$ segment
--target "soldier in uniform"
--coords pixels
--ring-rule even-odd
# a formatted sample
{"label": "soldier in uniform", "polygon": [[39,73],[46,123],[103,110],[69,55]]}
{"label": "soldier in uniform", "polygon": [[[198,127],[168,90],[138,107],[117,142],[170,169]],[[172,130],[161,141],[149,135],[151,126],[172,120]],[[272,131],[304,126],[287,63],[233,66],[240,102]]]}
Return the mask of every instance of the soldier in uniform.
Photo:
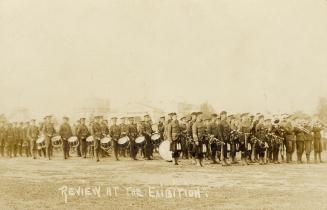
{"label": "soldier in uniform", "polygon": [[284,136],[285,134],[286,149],[286,162],[288,163],[292,162],[292,156],[295,149],[294,145],[295,141],[294,134],[294,129],[290,119],[290,116],[289,116],[285,118],[285,124],[283,126],[283,130],[285,131]]}
{"label": "soldier in uniform", "polygon": [[312,132],[313,130],[313,135],[314,151],[314,159],[316,164],[318,162],[317,157],[319,158],[319,162],[321,163],[323,162],[321,158],[322,147],[321,138],[321,131],[323,128],[323,126],[316,123],[313,127]]}
{"label": "soldier in uniform", "polygon": [[158,131],[160,135],[160,141],[161,143],[164,139],[165,123],[165,116],[161,116],[163,117],[160,117],[158,124]]}
{"label": "soldier in uniform", "polygon": [[240,147],[242,164],[244,165],[248,165],[251,160],[252,151],[251,150],[251,143],[250,139],[251,129],[251,122],[249,118],[248,117],[248,113],[243,113],[241,116],[241,121],[239,127],[239,132],[241,133],[240,138]]}
{"label": "soldier in uniform", "polygon": [[75,125],[73,126],[74,128],[74,135],[76,135],[78,137],[79,143],[76,149],[78,157],[81,157],[82,156],[81,151],[81,141],[78,136],[77,133],[78,130],[80,125],[81,125],[81,121],[79,120],[77,120]]}
{"label": "soldier in uniform", "polygon": [[24,133],[24,129],[23,124],[24,126],[23,122],[20,122],[18,128],[18,134],[17,149],[17,153],[21,156],[22,156],[23,150],[22,145],[23,147]]}
{"label": "soldier in uniform", "polygon": [[71,127],[69,123],[68,124],[69,118],[67,117],[63,117],[63,123],[60,127],[59,132],[59,136],[60,134],[63,144],[63,153],[64,159],[67,159],[69,156],[69,146],[68,139],[73,135]]}
{"label": "soldier in uniform", "polygon": [[266,141],[265,148],[266,146],[265,150],[267,154],[266,163],[269,163],[273,161],[273,138],[274,132],[273,134],[273,129],[271,121],[271,119],[265,119],[265,124],[266,132],[265,143]]}
{"label": "soldier in uniform", "polygon": [[182,158],[188,159],[189,158],[188,149],[187,131],[187,126],[186,117],[184,116],[180,118],[180,136],[181,146],[182,154]]}
{"label": "soldier in uniform", "polygon": [[200,111],[197,115],[197,118],[195,122],[192,127],[192,132],[194,144],[193,152],[195,153],[195,160],[199,166],[203,167],[203,162],[204,154],[206,153],[207,149],[205,144],[206,138],[206,127],[202,119],[202,117],[203,117],[201,112]]}
{"label": "soldier in uniform", "polygon": [[233,115],[231,115],[229,116],[230,122],[230,127],[232,133],[234,133],[230,135],[230,156],[232,160],[232,164],[236,164],[238,163],[236,159],[237,146],[239,145],[239,137],[238,130],[239,130],[237,121]]}
{"label": "soldier in uniform", "polygon": [[220,120],[221,120],[218,126],[219,139],[223,141],[224,143],[223,147],[222,145],[223,162],[223,166],[229,166],[229,163],[227,163],[227,144],[230,144],[230,139],[231,129],[229,124],[227,121],[227,113],[226,111],[222,111],[220,114]]}
{"label": "soldier in uniform", "polygon": [[52,144],[51,139],[55,134],[56,132],[53,124],[51,120],[51,116],[47,116],[46,119],[46,121],[43,127],[43,132],[45,139],[46,152],[46,156],[47,156],[49,160],[51,160],[52,152]]}
{"label": "soldier in uniform", "polygon": [[192,112],[191,115],[191,119],[187,124],[187,128],[186,133],[187,131],[188,150],[189,154],[190,158],[192,158],[195,162],[195,148],[194,150],[195,145],[194,145],[192,129],[194,123],[196,122],[197,114],[196,112]]}
{"label": "soldier in uniform", "polygon": [[14,132],[13,148],[13,156],[16,157],[19,150],[18,144],[19,142],[19,132],[18,123],[16,122],[14,122],[13,130]]}
{"label": "soldier in uniform", "polygon": [[211,156],[212,164],[218,164],[216,158],[218,147],[219,146],[217,141],[214,141],[214,139],[218,139],[219,138],[218,133],[218,128],[217,119],[218,115],[216,114],[212,114],[210,123],[207,126],[207,134],[209,139],[209,143],[211,150]]}
{"label": "soldier in uniform", "polygon": [[135,142],[135,138],[136,139],[138,135],[137,126],[134,122],[134,117],[130,117],[128,118],[129,122],[128,126],[128,130],[127,134],[130,140],[130,156],[133,160],[137,160],[136,158],[138,150],[138,148]]}
{"label": "soldier in uniform", "polygon": [[4,152],[6,144],[5,143],[6,137],[5,139],[6,131],[6,130],[4,122],[1,121],[0,124],[0,153],[3,158],[4,156]]}
{"label": "soldier in uniform", "polygon": [[255,146],[257,153],[259,157],[259,163],[260,165],[265,164],[264,158],[265,156],[265,141],[267,133],[267,130],[264,123],[264,116],[262,115],[260,115],[258,119],[258,122],[256,126],[255,133],[257,140],[255,144]]}
{"label": "soldier in uniform", "polygon": [[[294,128],[294,133],[296,137],[296,143],[297,159],[297,163],[303,163],[302,161],[302,157],[304,150],[305,133],[304,130],[297,126],[295,127]],[[301,126],[302,128],[302,125]]]}
{"label": "soldier in uniform", "polygon": [[80,143],[81,155],[84,158],[86,158],[87,152],[87,144],[86,139],[90,134],[88,129],[85,123],[85,118],[81,118],[80,120],[80,124],[77,129],[76,134],[78,138]]}
{"label": "soldier in uniform", "polygon": [[[128,128],[129,128],[127,124],[126,123],[126,118],[124,117],[122,117],[120,118],[121,122],[119,126],[120,126],[121,136],[120,138],[124,137],[128,135]],[[125,157],[126,157],[126,150],[127,150],[126,146],[120,146],[119,149],[119,155]]]}
{"label": "soldier in uniform", "polygon": [[31,156],[30,143],[29,139],[27,138],[27,134],[30,124],[29,122],[25,122],[25,124],[23,130],[24,134],[23,139],[23,147],[25,150],[26,157],[30,157]]}
{"label": "soldier in uniform", "polygon": [[37,152],[37,148],[36,141],[38,139],[39,133],[39,129],[35,124],[35,119],[32,119],[31,122],[31,124],[28,129],[27,134],[27,138],[29,139],[30,143],[30,150],[32,154],[34,160],[35,159],[36,159]]}
{"label": "soldier in uniform", "polygon": [[117,125],[117,117],[113,117],[111,118],[112,122],[112,125],[110,127],[110,131],[109,133],[112,140],[113,145],[114,155],[117,161],[119,160],[118,157],[118,139],[119,139],[121,135],[120,126]]}
{"label": "soldier in uniform", "polygon": [[279,124],[278,125],[279,121],[277,118],[274,122],[273,128],[272,129],[272,133],[276,136],[273,140],[272,145],[273,158],[273,162],[276,164],[277,164],[281,163],[278,161],[279,155],[279,151],[281,146],[283,146],[284,136],[283,130],[282,130],[280,125]]}
{"label": "soldier in uniform", "polygon": [[304,124],[304,128],[308,131],[309,131],[309,133],[305,133],[305,138],[304,145],[306,156],[307,163],[310,163],[310,155],[312,148],[312,142],[313,138],[312,131],[312,127],[308,124],[307,120]]}
{"label": "soldier in uniform", "polygon": [[[104,119],[101,119],[101,129],[102,135],[101,139],[109,135],[108,121]],[[109,155],[105,150],[100,147],[101,153],[101,155],[102,157],[109,156]]]}
{"label": "soldier in uniform", "polygon": [[95,116],[95,119],[92,125],[92,134],[94,138],[94,147],[96,159],[97,162],[99,162],[99,158],[101,149],[101,145],[100,141],[102,137],[102,130],[100,122],[100,116]]}
{"label": "soldier in uniform", "polygon": [[172,120],[169,124],[167,128],[168,129],[167,131],[168,139],[170,142],[170,151],[172,151],[172,155],[174,164],[177,165],[178,165],[178,159],[180,155],[181,148],[180,137],[181,132],[178,120],[177,119],[177,115],[178,114],[174,113],[169,114],[172,116]]}
{"label": "soldier in uniform", "polygon": [[12,123],[8,123],[8,127],[6,131],[6,138],[7,152],[7,156],[11,158],[14,154],[15,148],[14,149],[15,145],[15,128],[14,130],[13,125]]}
{"label": "soldier in uniform", "polygon": [[144,155],[147,160],[151,160],[153,155],[153,151],[154,147],[151,138],[152,132],[152,128],[150,116],[149,115],[145,115],[144,118],[144,122],[141,127],[140,133],[145,137],[144,154]]}

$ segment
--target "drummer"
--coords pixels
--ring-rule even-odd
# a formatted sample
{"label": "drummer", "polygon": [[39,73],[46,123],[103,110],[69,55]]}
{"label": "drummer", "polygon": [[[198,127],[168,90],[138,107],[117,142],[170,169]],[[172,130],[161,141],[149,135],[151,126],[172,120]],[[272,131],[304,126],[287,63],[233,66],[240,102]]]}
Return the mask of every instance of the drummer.
{"label": "drummer", "polygon": [[137,160],[136,158],[138,150],[138,148],[135,142],[135,138],[136,139],[138,135],[137,126],[134,122],[134,117],[129,117],[128,120],[129,124],[128,125],[128,134],[127,134],[130,140],[130,156],[133,160]]}
{"label": "drummer", "polygon": [[118,161],[119,160],[118,157],[118,139],[120,138],[121,134],[120,126],[117,125],[117,117],[113,117],[111,118],[112,124],[112,126],[111,124],[109,131],[110,129],[109,134],[112,140],[114,152],[115,159]]}
{"label": "drummer", "polygon": [[[129,128],[127,124],[126,123],[126,117],[122,117],[120,118],[120,122],[121,122],[119,126],[121,131],[121,135],[120,138],[127,136],[128,136],[128,130]],[[126,148],[127,150],[126,146],[120,146],[119,149],[119,155],[125,157],[126,157]]]}
{"label": "drummer", "polygon": [[59,134],[60,135],[63,142],[63,153],[64,159],[67,159],[69,156],[69,147],[68,140],[72,135],[72,131],[71,127],[68,122],[69,122],[69,118],[67,117],[63,117],[63,122],[61,126],[60,125]]}

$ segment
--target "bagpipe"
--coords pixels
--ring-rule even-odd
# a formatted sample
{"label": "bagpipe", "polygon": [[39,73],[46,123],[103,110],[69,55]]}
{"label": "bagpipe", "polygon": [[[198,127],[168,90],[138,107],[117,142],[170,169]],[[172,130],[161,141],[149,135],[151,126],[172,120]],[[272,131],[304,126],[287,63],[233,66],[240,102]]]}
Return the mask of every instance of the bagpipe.
{"label": "bagpipe", "polygon": [[284,138],[277,135],[273,133],[268,133],[267,135],[267,139],[268,138],[270,139],[272,143],[277,144],[282,144],[284,140]]}
{"label": "bagpipe", "polygon": [[220,141],[217,137],[216,139],[212,134],[210,137],[209,135],[209,144],[225,145],[223,144],[225,144],[221,139]]}

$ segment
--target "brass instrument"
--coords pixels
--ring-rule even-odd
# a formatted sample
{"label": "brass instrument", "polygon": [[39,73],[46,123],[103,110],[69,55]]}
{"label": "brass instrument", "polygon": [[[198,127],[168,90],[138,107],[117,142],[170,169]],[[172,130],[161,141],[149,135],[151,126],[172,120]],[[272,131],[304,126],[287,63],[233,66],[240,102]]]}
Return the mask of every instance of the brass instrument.
{"label": "brass instrument", "polygon": [[296,128],[302,131],[307,134],[311,134],[311,131],[310,131],[302,126],[303,125],[296,124],[295,123],[294,128]]}

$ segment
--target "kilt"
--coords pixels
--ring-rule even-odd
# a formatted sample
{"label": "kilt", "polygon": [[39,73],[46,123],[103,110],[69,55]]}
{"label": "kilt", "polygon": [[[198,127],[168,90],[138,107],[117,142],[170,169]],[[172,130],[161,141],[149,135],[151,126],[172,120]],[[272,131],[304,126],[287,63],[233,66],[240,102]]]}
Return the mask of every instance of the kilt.
{"label": "kilt", "polygon": [[200,140],[198,145],[194,144],[193,147],[193,152],[195,156],[195,158],[199,159],[203,159],[205,152],[206,154],[207,149],[205,144],[203,144],[205,143],[201,141]]}

